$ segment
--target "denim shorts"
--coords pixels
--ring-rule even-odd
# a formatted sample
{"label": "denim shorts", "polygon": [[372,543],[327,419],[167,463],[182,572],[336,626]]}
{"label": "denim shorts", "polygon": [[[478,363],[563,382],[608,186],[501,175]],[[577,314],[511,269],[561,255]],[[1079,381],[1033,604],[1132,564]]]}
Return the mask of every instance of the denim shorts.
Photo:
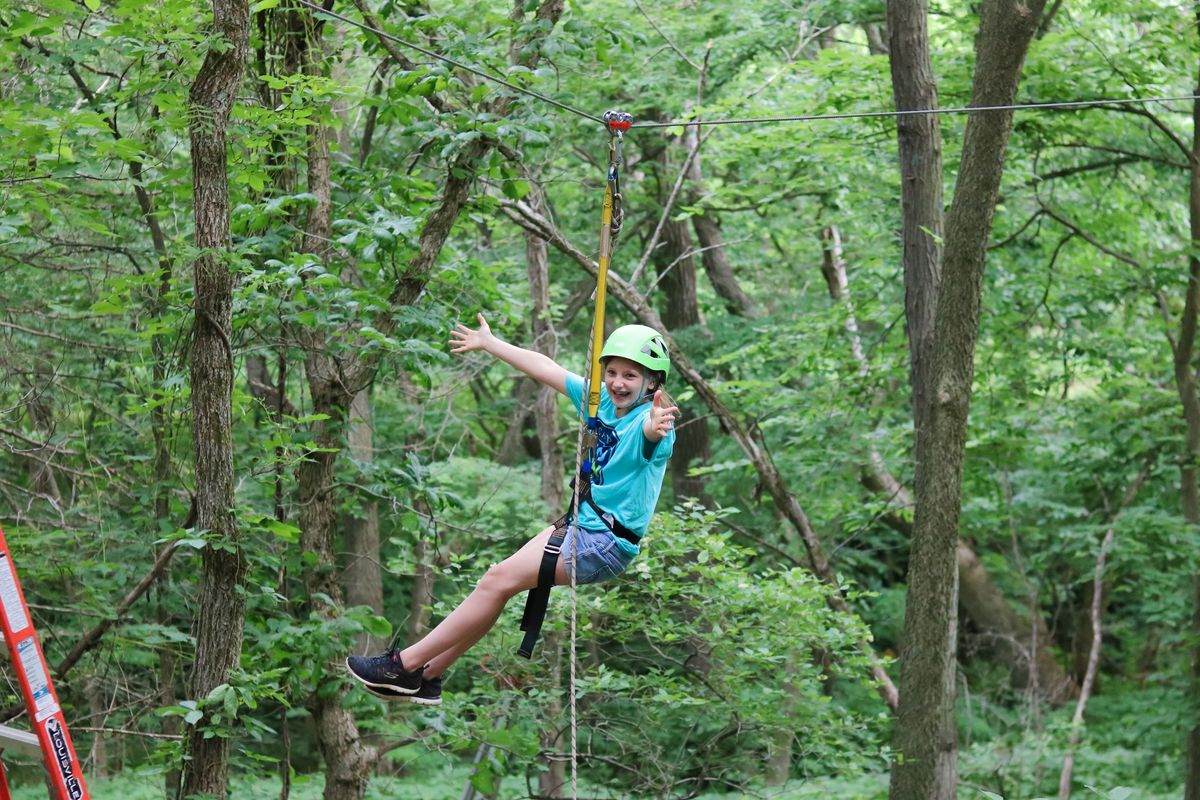
{"label": "denim shorts", "polygon": [[624,571],[640,551],[638,546],[616,536],[607,529],[586,529],[573,527],[568,531],[562,547],[561,556],[568,574],[572,572],[573,540],[578,540],[578,552],[576,578],[577,584],[589,584],[613,578]]}

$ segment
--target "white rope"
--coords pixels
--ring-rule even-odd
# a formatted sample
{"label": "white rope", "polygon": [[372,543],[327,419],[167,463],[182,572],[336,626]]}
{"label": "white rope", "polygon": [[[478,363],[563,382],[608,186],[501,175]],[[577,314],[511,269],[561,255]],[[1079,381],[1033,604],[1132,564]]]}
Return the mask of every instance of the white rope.
{"label": "white rope", "polygon": [[[570,776],[572,800],[577,800],[577,722],[576,687],[577,673],[576,650],[577,626],[577,590],[576,569],[578,549],[579,503],[582,483],[580,476],[582,467],[587,415],[587,399],[590,392],[592,352],[594,336],[588,335],[587,366],[580,406],[581,424],[577,433],[575,475],[571,507],[574,515],[574,523],[569,517],[567,535],[570,539],[570,556],[568,563],[570,593],[569,714],[570,726]],[[593,318],[592,334],[596,324]]]}

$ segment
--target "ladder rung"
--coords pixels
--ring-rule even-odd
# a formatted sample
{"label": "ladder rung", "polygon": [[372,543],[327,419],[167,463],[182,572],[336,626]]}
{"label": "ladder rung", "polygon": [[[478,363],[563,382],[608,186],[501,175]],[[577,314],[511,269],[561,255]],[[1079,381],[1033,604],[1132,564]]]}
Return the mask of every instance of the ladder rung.
{"label": "ladder rung", "polygon": [[0,749],[37,757],[41,757],[41,748],[37,736],[30,732],[4,725],[0,725]]}

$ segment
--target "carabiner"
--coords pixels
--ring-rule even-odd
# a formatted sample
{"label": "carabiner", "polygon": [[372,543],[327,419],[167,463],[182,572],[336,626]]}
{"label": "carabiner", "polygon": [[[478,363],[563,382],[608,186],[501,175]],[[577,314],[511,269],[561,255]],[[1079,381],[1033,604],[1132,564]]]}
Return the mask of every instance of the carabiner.
{"label": "carabiner", "polygon": [[610,135],[610,155],[609,180],[615,180],[615,168],[624,162],[622,149],[624,132],[632,126],[633,118],[630,113],[614,110],[608,110],[602,115],[602,119]]}

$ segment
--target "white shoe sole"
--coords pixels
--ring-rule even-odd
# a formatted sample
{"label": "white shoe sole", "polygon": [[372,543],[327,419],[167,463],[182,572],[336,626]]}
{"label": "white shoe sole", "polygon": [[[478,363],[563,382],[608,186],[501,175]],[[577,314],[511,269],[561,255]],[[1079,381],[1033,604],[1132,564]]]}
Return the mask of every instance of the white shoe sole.
{"label": "white shoe sole", "polygon": [[382,689],[391,692],[395,692],[399,695],[404,696],[415,694],[419,690],[419,686],[412,689],[408,689],[388,684],[378,684],[365,680],[354,672],[350,667],[348,658],[345,660],[347,671],[353,678],[364,685],[373,689]]}
{"label": "white shoe sole", "polygon": [[419,697],[415,694],[408,695],[400,693],[391,688],[382,690],[372,687],[368,687],[367,691],[373,695],[386,701],[401,701],[428,706],[434,706],[439,705],[443,702],[440,696],[434,699]]}

